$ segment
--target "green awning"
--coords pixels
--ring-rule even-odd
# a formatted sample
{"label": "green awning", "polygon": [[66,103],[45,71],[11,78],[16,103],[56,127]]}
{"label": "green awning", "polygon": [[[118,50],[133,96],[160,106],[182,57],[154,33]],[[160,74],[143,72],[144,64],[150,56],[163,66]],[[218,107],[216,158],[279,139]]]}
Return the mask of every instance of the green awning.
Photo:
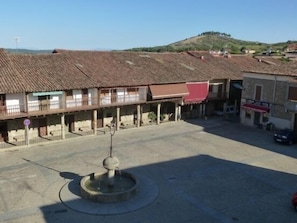
{"label": "green awning", "polygon": [[62,95],[63,93],[63,91],[54,91],[50,92],[33,92],[33,96],[40,96],[55,95]]}

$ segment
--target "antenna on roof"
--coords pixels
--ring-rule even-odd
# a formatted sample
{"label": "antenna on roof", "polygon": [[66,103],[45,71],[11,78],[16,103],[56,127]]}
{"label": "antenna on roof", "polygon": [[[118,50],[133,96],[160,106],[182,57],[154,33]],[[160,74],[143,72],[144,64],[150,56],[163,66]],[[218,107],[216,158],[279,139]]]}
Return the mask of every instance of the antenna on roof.
{"label": "antenna on roof", "polygon": [[20,41],[20,37],[18,36],[14,38],[16,46],[16,51],[18,49],[18,45]]}

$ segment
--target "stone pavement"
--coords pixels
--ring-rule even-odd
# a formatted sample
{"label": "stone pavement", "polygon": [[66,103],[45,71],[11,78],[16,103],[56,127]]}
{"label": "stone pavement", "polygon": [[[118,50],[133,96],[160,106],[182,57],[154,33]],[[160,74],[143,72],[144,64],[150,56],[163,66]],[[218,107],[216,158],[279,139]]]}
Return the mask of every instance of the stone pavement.
{"label": "stone pavement", "polygon": [[[114,154],[119,158],[121,170],[125,170],[148,180],[146,185],[158,194],[146,195],[152,198],[149,202],[139,207],[123,212],[114,210],[110,213],[91,212],[88,205],[98,207],[93,203],[89,203],[81,200],[76,190],[67,190],[66,185],[76,185],[80,178],[93,172],[106,172],[102,165],[102,160],[108,155],[110,142],[110,135],[87,136],[68,140],[16,148],[0,151],[0,222],[20,222],[24,223],[39,222],[55,223],[60,222],[125,222],[139,223],[154,222],[220,222],[224,223],[235,222],[247,223],[264,222],[297,222],[297,214],[292,207],[290,202],[292,194],[297,190],[296,166],[297,145],[287,146],[274,143],[272,139],[272,132],[243,126],[234,121],[217,118],[207,120],[198,119],[187,122],[183,121],[139,128],[123,130],[116,133],[113,139]],[[131,208],[133,204],[128,202],[116,208]]]}

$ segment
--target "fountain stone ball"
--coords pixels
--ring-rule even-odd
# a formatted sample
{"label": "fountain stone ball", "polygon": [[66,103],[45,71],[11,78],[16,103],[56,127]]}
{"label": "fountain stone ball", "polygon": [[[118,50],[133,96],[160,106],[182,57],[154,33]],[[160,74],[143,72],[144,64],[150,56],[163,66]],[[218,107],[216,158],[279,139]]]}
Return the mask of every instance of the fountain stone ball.
{"label": "fountain stone ball", "polygon": [[110,157],[106,157],[103,161],[103,167],[108,170],[115,170],[119,168],[119,161],[117,157],[113,156],[108,156]]}

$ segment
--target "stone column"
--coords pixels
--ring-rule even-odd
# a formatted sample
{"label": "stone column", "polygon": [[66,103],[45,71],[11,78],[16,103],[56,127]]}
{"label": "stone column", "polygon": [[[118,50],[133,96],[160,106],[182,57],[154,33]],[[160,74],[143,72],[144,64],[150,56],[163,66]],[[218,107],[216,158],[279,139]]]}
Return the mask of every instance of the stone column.
{"label": "stone column", "polygon": [[97,135],[97,110],[95,110],[97,109],[93,110],[93,131],[94,135]]}
{"label": "stone column", "polygon": [[116,110],[116,130],[119,131],[120,127],[120,107],[117,107]]}
{"label": "stone column", "polygon": [[181,120],[181,106],[179,104],[178,109],[178,116],[179,116],[178,120]]}
{"label": "stone column", "polygon": [[206,115],[206,104],[202,104],[202,116],[205,117]]}
{"label": "stone column", "polygon": [[179,103],[175,102],[175,116],[174,120],[177,121],[178,121],[179,114],[178,111],[179,113],[178,108],[178,104]]}
{"label": "stone column", "polygon": [[64,139],[65,139],[65,114],[62,114],[61,117],[61,138]]}
{"label": "stone column", "polygon": [[141,118],[140,113],[140,105],[137,105],[137,127],[140,127],[140,116]]}
{"label": "stone column", "polygon": [[160,123],[160,113],[161,107],[161,103],[158,103],[157,106],[157,125],[161,124]]}

